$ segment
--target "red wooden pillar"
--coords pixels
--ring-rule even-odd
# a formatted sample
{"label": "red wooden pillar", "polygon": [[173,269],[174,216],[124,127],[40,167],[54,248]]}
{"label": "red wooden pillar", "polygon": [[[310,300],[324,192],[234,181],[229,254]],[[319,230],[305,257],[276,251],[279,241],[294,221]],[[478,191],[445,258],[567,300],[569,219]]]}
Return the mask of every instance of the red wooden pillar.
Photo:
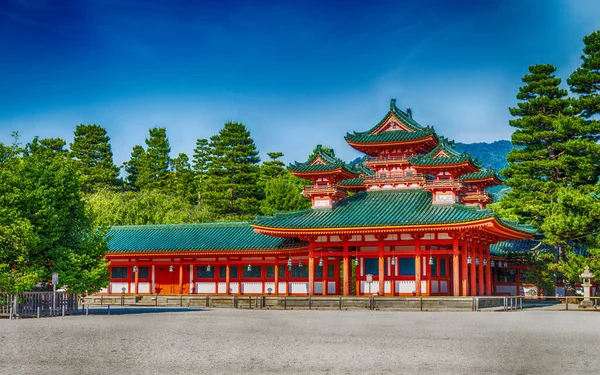
{"label": "red wooden pillar", "polygon": [[378,256],[379,262],[378,266],[379,273],[378,277],[379,285],[379,295],[381,296],[385,295],[385,263],[383,254],[384,250],[384,246],[383,237],[379,235],[378,248]]}
{"label": "red wooden pillar", "polygon": [[475,296],[477,295],[476,282],[476,269],[475,258],[477,254],[476,255],[475,247],[471,245],[471,250],[473,251],[472,260],[470,267],[470,296]]}
{"label": "red wooden pillar", "polygon": [[462,241],[462,255],[461,253],[462,259],[462,269],[461,273],[462,289],[462,296],[467,296],[469,295],[468,290],[468,267],[467,258],[468,256],[467,243],[466,241]]}
{"label": "red wooden pillar", "polygon": [[479,280],[478,289],[478,295],[482,296],[483,294],[484,296],[484,270],[483,261],[484,257],[483,246],[482,244],[478,244],[477,248],[478,250],[478,255],[480,260],[478,268],[478,282]]}
{"label": "red wooden pillar", "polygon": [[458,240],[459,242],[458,234],[455,234],[455,237],[453,239],[453,254],[452,258],[453,262],[453,268],[452,272],[453,282],[452,287],[454,296],[460,296],[460,260],[459,247]]}
{"label": "red wooden pillar", "polygon": [[135,285],[134,290],[135,294],[138,294],[139,288],[139,268],[137,264],[137,258],[133,266],[136,268],[135,277]]}
{"label": "red wooden pillar", "polygon": [[308,278],[309,285],[308,290],[308,295],[313,297],[314,293],[314,279],[315,275],[314,262],[314,242],[311,238],[309,241],[309,250],[308,269],[309,273]]}
{"label": "red wooden pillar", "polygon": [[180,264],[179,271],[179,294],[183,294],[183,264]]}
{"label": "red wooden pillar", "polygon": [[[391,296],[395,296],[396,292],[395,289],[396,273],[396,269],[397,265],[390,262],[390,265],[388,266],[390,270],[389,277],[390,275],[390,282]],[[393,247],[391,248],[395,250],[395,247],[391,246]],[[395,253],[393,250],[393,255],[395,255]],[[395,262],[397,263],[397,259]]]}
{"label": "red wooden pillar", "polygon": [[343,295],[345,296],[349,296],[350,278],[349,255],[349,246],[346,242],[343,246]]}
{"label": "red wooden pillar", "polygon": [[486,245],[485,250],[486,248],[486,257],[487,261],[486,274],[486,295],[492,295],[491,271],[491,258],[490,249],[489,245]]}
{"label": "red wooden pillar", "polygon": [[274,266],[274,294],[277,295],[279,294],[279,266],[276,259],[276,262]]}
{"label": "red wooden pillar", "polygon": [[421,236],[416,234],[415,241],[415,291],[417,296],[421,296],[421,274],[422,270],[421,259],[421,246],[420,242]]}
{"label": "red wooden pillar", "polygon": [[230,295],[230,268],[229,259],[227,259],[226,264],[226,275],[225,282],[226,294]]}
{"label": "red wooden pillar", "polygon": [[328,294],[328,266],[327,257],[321,258],[323,261],[322,272],[322,283],[323,285],[322,290],[323,288],[322,293],[324,296]]}

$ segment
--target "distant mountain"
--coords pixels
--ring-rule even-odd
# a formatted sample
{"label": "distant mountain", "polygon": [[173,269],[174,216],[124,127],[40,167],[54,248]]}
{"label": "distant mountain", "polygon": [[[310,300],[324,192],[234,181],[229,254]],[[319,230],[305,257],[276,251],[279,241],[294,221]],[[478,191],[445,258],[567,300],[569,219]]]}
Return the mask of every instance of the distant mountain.
{"label": "distant mountain", "polygon": [[492,168],[499,172],[508,166],[508,162],[506,161],[506,157],[513,147],[510,141],[506,140],[502,140],[489,143],[484,142],[467,144],[456,142],[455,149],[460,152],[466,152],[470,153],[472,157],[477,159],[483,167]]}

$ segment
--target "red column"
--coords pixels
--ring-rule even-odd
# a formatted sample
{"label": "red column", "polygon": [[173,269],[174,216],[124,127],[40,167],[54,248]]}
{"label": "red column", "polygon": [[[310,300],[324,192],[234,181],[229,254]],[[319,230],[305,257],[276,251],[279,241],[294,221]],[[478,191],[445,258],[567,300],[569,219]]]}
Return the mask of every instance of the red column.
{"label": "red column", "polygon": [[476,282],[476,272],[475,257],[476,255],[475,248],[472,244],[471,247],[472,261],[470,267],[470,294],[471,296],[475,296],[477,295]]}
{"label": "red column", "polygon": [[343,295],[345,296],[349,296],[350,278],[349,255],[349,247],[347,243],[346,242],[343,246]]}
{"label": "red column", "polygon": [[274,294],[277,295],[279,294],[279,266],[277,263],[277,259],[274,268]]}
{"label": "red column", "polygon": [[462,289],[462,296],[467,296],[469,295],[468,288],[468,272],[467,255],[468,257],[467,242],[465,241],[461,241],[462,249],[462,255],[461,253],[462,259],[462,269],[461,273]]}
{"label": "red column", "polygon": [[314,263],[314,244],[313,239],[309,240],[309,252],[308,267],[309,273],[308,277],[309,281],[308,295],[313,297],[314,293],[314,278],[315,274]]}
{"label": "red column", "polygon": [[226,287],[226,294],[230,295],[230,268],[229,259],[227,259],[226,268],[226,281],[225,279]]}
{"label": "red column", "polygon": [[483,250],[483,246],[479,243],[477,247],[478,251],[478,254],[480,261],[478,269],[478,277],[479,281],[478,288],[478,295],[482,296],[483,294],[484,296],[484,270],[483,261],[484,257]]}
{"label": "red column", "polygon": [[183,294],[183,264],[180,264],[179,271],[179,294]]}
{"label": "red column", "polygon": [[453,241],[453,258],[452,256],[453,264],[453,268],[452,272],[453,282],[452,289],[453,287],[453,296],[460,296],[460,261],[458,240],[458,234],[455,234]]}
{"label": "red column", "polygon": [[[390,274],[389,272],[390,278],[390,283],[391,295],[394,296],[395,296],[396,293],[395,288],[396,274],[395,270],[397,266],[398,265],[393,265],[390,261],[390,265],[388,266],[390,270]],[[392,249],[395,249],[393,246]],[[395,254],[394,251],[393,254]]]}
{"label": "red column", "polygon": [[379,262],[378,266],[379,273],[378,277],[379,283],[379,295],[381,296],[385,295],[385,263],[383,254],[384,250],[384,243],[382,238],[380,236],[378,244],[378,256]]}
{"label": "red column", "polygon": [[485,245],[486,253],[487,264],[486,271],[486,284],[485,282],[486,288],[486,295],[492,295],[491,271],[491,258],[489,245]]}
{"label": "red column", "polygon": [[420,237],[418,234],[415,238],[415,287],[416,295],[419,296],[421,295],[421,273],[422,269],[421,260],[421,252]]}
{"label": "red column", "polygon": [[322,290],[323,288],[322,293],[324,296],[328,294],[328,267],[327,257],[325,256],[324,258],[321,254],[323,262],[322,271],[322,283],[323,285]]}
{"label": "red column", "polygon": [[137,265],[137,259],[134,264],[134,267],[136,267],[135,278],[135,285],[134,290],[135,294],[138,294],[139,287],[138,289],[139,281],[139,268]]}

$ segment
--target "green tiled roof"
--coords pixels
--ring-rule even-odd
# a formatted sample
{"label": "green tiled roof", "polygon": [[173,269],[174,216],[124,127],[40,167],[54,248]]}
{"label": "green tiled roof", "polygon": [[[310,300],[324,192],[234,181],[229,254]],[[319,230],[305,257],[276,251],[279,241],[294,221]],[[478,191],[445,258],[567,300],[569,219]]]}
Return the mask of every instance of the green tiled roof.
{"label": "green tiled roof", "polygon": [[[498,256],[505,256],[518,253],[534,251],[537,252],[550,252],[554,253],[555,251],[552,247],[546,244],[541,244],[540,246],[539,240],[528,240],[511,240],[499,242],[490,246],[490,254]],[[577,255],[588,256],[590,255],[588,250],[582,245],[578,243],[571,243],[571,251],[575,252]]]}
{"label": "green tiled roof", "polygon": [[[293,213],[280,213],[270,217],[260,217],[252,223],[258,226],[270,228],[305,229],[344,228],[390,226],[406,226],[436,224],[456,224],[496,217],[494,213],[489,210],[482,210],[457,204],[443,205],[432,205],[432,197],[429,192],[419,189],[405,190],[367,191],[358,193],[342,200],[333,209],[310,209]],[[532,228],[510,223],[503,222],[507,227],[529,233],[536,232]]]}
{"label": "green tiled roof", "polygon": [[503,182],[503,178],[502,178],[496,174],[496,172],[492,169],[487,169],[483,168],[477,172],[469,173],[463,175],[458,179],[465,181],[482,179],[491,177],[495,177],[497,179]]}
{"label": "green tiled roof", "polygon": [[362,177],[358,177],[356,178],[348,179],[340,181],[337,185],[342,187],[347,186],[357,186],[364,185],[364,181]]}
{"label": "green tiled roof", "polygon": [[422,139],[435,134],[433,128],[427,128],[426,130],[410,132],[406,131],[386,131],[376,134],[369,134],[368,132],[360,133],[355,132],[346,134],[345,139],[347,142],[362,143],[383,143],[398,142]]}
{"label": "green tiled roof", "polygon": [[[358,173],[349,165],[340,159],[335,157],[334,155],[323,150],[321,145],[317,145],[314,155],[305,162],[296,162],[288,166],[288,169],[292,172],[325,172],[335,170],[340,168],[349,173],[357,175]],[[319,157],[326,164],[319,163],[310,165]]]}
{"label": "green tiled roof", "polygon": [[[345,137],[346,141],[358,143],[374,143],[397,142],[420,139],[434,134],[434,129],[430,127],[424,127],[414,120],[411,115],[400,110],[396,106],[396,100],[391,98],[389,112],[384,116],[382,120],[369,130],[362,132],[347,133]],[[408,127],[411,131],[398,130],[396,131],[387,131],[376,134],[373,134],[388,118],[391,114],[393,116],[399,121]]]}
{"label": "green tiled roof", "polygon": [[[470,160],[473,164],[477,166],[476,162],[474,161],[468,153],[460,153],[452,148],[452,142],[448,141],[444,138],[440,136],[440,143],[433,150],[426,154],[414,156],[409,158],[409,162],[413,165],[421,166],[444,165],[460,164]],[[443,151],[447,156],[434,157],[439,151]]]}
{"label": "green tiled roof", "polygon": [[116,226],[111,228],[107,234],[109,253],[145,252],[196,251],[209,251],[286,249],[304,246],[307,244],[300,242],[294,242],[289,239],[268,236],[256,233],[249,223],[205,223],[201,224],[142,225],[132,226]]}

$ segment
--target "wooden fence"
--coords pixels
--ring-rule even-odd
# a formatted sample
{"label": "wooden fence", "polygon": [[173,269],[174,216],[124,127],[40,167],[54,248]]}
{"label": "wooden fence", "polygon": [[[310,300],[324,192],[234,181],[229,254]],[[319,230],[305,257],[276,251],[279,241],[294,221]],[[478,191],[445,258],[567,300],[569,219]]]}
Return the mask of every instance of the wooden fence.
{"label": "wooden fence", "polygon": [[65,315],[76,313],[78,308],[78,297],[76,294],[64,292],[24,292],[15,295],[7,294],[0,294],[0,316],[12,318],[31,317],[39,317]]}

